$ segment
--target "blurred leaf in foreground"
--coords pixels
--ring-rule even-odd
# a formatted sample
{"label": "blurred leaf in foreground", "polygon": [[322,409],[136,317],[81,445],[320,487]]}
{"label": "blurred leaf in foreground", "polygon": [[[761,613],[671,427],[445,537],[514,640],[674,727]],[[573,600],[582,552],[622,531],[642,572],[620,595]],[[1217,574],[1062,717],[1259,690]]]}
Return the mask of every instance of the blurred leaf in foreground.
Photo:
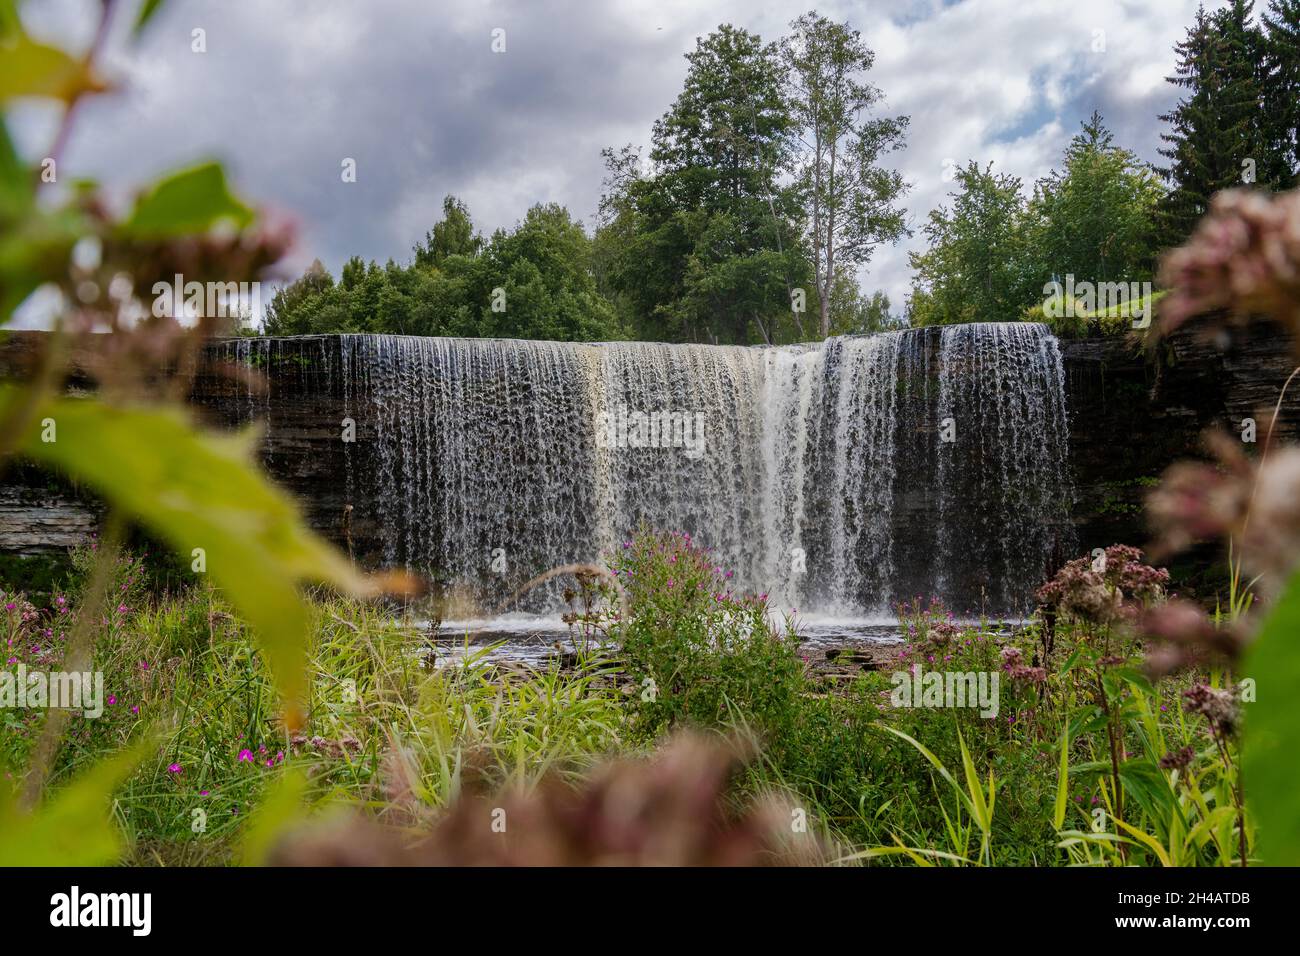
{"label": "blurred leaf in foreground", "polygon": [[[287,722],[296,727],[305,688],[305,643],[311,614],[296,588],[300,581],[318,581],[358,595],[372,590],[366,580],[332,547],[307,529],[290,499],[269,483],[250,465],[252,435],[208,435],[196,431],[179,411],[152,407],[114,407],[90,399],[60,398],[44,401],[22,437],[20,451],[38,461],[58,468],[97,491],[125,514],[174,546],[196,571],[209,574],[256,632],[285,700]],[[11,386],[0,391],[0,407],[6,408],[22,396]]]}
{"label": "blurred leaf in foreground", "polygon": [[139,239],[153,239],[204,232],[224,221],[243,228],[254,220],[254,211],[229,192],[222,165],[211,161],[175,173],[155,183],[139,197],[130,216],[122,227],[127,237]]}
{"label": "blurred leaf in foreground", "polygon": [[88,771],[78,774],[74,781],[59,792],[45,805],[30,813],[21,811],[5,788],[0,788],[0,867],[29,866],[98,866],[117,862],[121,853],[121,835],[107,810],[114,790],[132,771],[151,745],[151,737],[100,762]]}
{"label": "blurred leaf in foreground", "polygon": [[247,866],[258,866],[266,863],[272,851],[290,829],[301,824],[303,819],[303,800],[307,790],[307,778],[298,768],[288,768],[269,790],[251,817],[243,835],[241,847],[242,863]]}
{"label": "blurred leaf in foreground", "polygon": [[133,35],[139,37],[143,32],[150,21],[158,12],[164,0],[144,0],[140,8],[132,29]]}
{"label": "blurred leaf in foreground", "polygon": [[4,67],[0,72],[0,104],[21,97],[35,97],[54,98],[70,103],[85,93],[106,90],[106,84],[94,74],[88,63],[73,57],[63,50],[35,41],[19,28],[10,28],[0,39],[0,60]]}
{"label": "blurred leaf in foreground", "polygon": [[1300,784],[1300,765],[1295,758],[1300,749],[1300,656],[1295,639],[1300,635],[1300,574],[1296,575],[1269,613],[1247,654],[1242,676],[1257,678],[1257,700],[1249,705],[1245,739],[1243,778],[1247,785],[1248,802],[1258,818],[1258,838],[1262,863],[1273,866],[1292,866],[1300,864],[1300,814],[1295,795]]}

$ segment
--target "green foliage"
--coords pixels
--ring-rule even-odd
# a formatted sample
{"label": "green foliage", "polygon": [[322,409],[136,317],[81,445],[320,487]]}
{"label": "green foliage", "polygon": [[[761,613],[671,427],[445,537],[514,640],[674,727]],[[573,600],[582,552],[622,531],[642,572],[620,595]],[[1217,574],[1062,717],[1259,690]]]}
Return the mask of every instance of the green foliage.
{"label": "green foliage", "polygon": [[[893,668],[998,672],[1002,679],[999,714],[987,720],[970,708],[891,707],[889,662],[837,687],[808,672],[789,640],[758,627],[760,601],[730,597],[707,557],[681,536],[642,534],[619,562],[630,601],[621,666],[597,651],[576,668],[518,672],[492,667],[480,651],[440,649],[436,668],[409,651],[420,636],[381,607],[334,599],[313,603],[306,724],[291,734],[276,719],[276,694],[266,659],[216,592],[201,586],[178,596],[152,597],[140,589],[141,562],[122,557],[109,588],[126,596],[99,639],[98,663],[114,701],[101,719],[78,725],[64,749],[56,776],[74,781],[150,724],[167,728],[130,773],[111,787],[127,842],[117,845],[127,861],[222,863],[262,857],[282,830],[337,805],[369,805],[422,819],[470,787],[478,791],[534,783],[550,771],[575,779],[610,752],[640,752],[673,721],[738,731],[763,741],[762,760],[744,780],[749,792],[790,791],[852,860],[925,864],[1228,864],[1237,854],[1235,745],[1220,749],[1197,717],[1177,706],[1184,681],[1153,684],[1138,671],[1139,646],[1058,621],[1054,652],[1042,659],[1040,623],[1012,636],[978,623],[956,624],[935,604],[905,611],[912,638],[897,651]],[[79,585],[34,626],[63,633],[74,624]],[[1045,662],[1043,679],[1017,677],[1007,663],[1008,650]],[[1115,800],[1107,727],[1121,730],[1120,803]],[[1160,759],[1187,746],[1193,751],[1184,764],[1166,769]],[[76,557],[81,581],[94,565],[92,551]],[[204,813],[205,829],[192,829],[196,808]],[[1110,716],[1097,703],[1104,687]]]}
{"label": "green foliage", "polygon": [[[306,529],[292,503],[250,468],[251,446],[247,437],[202,437],[179,414],[161,409],[130,409],[107,406],[88,399],[50,399],[37,408],[23,441],[22,450],[34,459],[53,466],[86,483],[120,510],[170,543],[178,552],[203,559],[208,571],[257,630],[270,655],[287,702],[294,707],[303,692],[303,643],[308,627],[308,613],[293,584],[300,580],[317,580],[360,591],[361,582],[349,563]],[[7,416],[20,397],[12,386],[0,392],[0,416]],[[49,421],[56,430],[52,441],[46,431]]]}
{"label": "green foliage", "polygon": [[1277,183],[1282,187],[1295,184],[1300,171],[1300,0],[1271,0],[1261,12],[1264,57],[1260,81],[1263,87],[1264,100],[1262,111],[1266,124],[1264,136],[1267,155],[1274,157],[1277,169]]}
{"label": "green foliage", "polygon": [[499,230],[485,243],[475,235],[465,206],[450,195],[444,203],[444,217],[416,249],[413,263],[403,266],[390,262],[383,267],[354,258],[346,262],[337,283],[317,260],[299,280],[277,291],[267,309],[264,331],[272,335],[316,334],[338,332],[505,337],[581,341],[621,339],[622,328],[611,304],[598,292],[592,269],[592,242],[564,208],[554,204],[534,206],[514,230]]}
{"label": "green foliage", "polygon": [[913,326],[979,321],[1005,321],[1017,315],[1036,297],[1035,283],[1026,268],[1027,240],[1026,209],[1019,178],[992,171],[992,164],[982,168],[973,161],[954,172],[956,190],[949,194],[952,204],[932,210],[922,231],[930,245],[926,252],[911,254],[910,261],[915,272],[909,314]]}
{"label": "green foliage", "polygon": [[[114,349],[98,376],[104,399],[63,397],[67,336],[62,317],[45,343],[40,370],[28,383],[0,387],[0,460],[17,452],[100,494],[109,508],[108,545],[97,554],[74,613],[66,595],[56,595],[43,632],[29,633],[40,613],[20,597],[5,603],[10,663],[31,655],[36,666],[89,670],[94,663],[97,637],[113,647],[139,574],[115,586],[113,564],[121,521],[135,520],[212,573],[234,605],[257,629],[285,702],[286,725],[297,725],[306,684],[303,667],[311,614],[294,585],[310,578],[360,591],[362,581],[349,563],[306,530],[293,506],[252,468],[248,437],[205,437],[176,410],[123,403],[121,397],[158,369],[139,369],[132,354],[167,354],[157,341]],[[46,282],[56,283],[88,332],[100,321],[116,330],[121,294],[86,296],[85,286],[133,278],[147,288],[159,265],[177,256],[170,244],[210,238],[218,227],[234,226],[238,263],[223,260],[228,248],[214,242],[209,269],[256,272],[283,252],[275,239],[250,233],[255,213],[230,192],[221,166],[210,162],[176,173],[143,190],[127,220],[114,221],[92,183],[79,183],[62,205],[36,202],[36,188],[45,180],[21,161],[0,118],[0,322],[34,289]],[[0,856],[7,862],[103,863],[117,856],[116,828],[104,816],[108,795],[141,754],[133,749],[98,761],[45,801],[57,773],[71,711],[17,717],[6,707],[3,758],[10,767],[27,761],[20,802],[8,788],[0,788]],[[53,153],[57,154],[79,101],[102,88],[92,69],[99,45],[78,58],[28,39],[12,2],[0,3],[0,42],[6,50],[0,104],[27,95],[63,100],[66,110]],[[100,275],[72,264],[71,251],[81,239],[98,242]],[[147,1],[135,21],[137,35],[159,8]],[[119,330],[112,337],[89,336],[87,352],[127,335]],[[146,319],[137,331],[141,339],[168,331]],[[99,36],[108,29],[112,4],[100,10]],[[127,289],[137,304],[146,293]]]}
{"label": "green foliage", "polygon": [[483,239],[475,233],[468,207],[454,196],[449,195],[444,198],[442,219],[427,233],[424,243],[416,245],[414,263],[418,266],[442,269],[451,256],[474,257],[482,250]]}
{"label": "green foliage", "polygon": [[853,283],[841,277],[840,281],[841,291],[832,296],[831,335],[864,334],[895,330],[905,325],[905,319],[892,311],[889,296],[878,289],[869,296],[863,295]]}
{"label": "green foliage", "polygon": [[767,620],[766,596],[735,596],[727,582],[731,577],[684,533],[658,534],[642,531],[615,556],[611,566],[627,592],[630,609],[626,619],[616,621],[609,630],[638,689],[635,696],[635,727],[649,739],[679,722],[714,728],[738,719],[757,733],[767,746],[779,752],[794,722],[798,697],[802,687],[802,669],[793,635],[774,632]]}
{"label": "green foliage", "polygon": [[1167,290],[1159,290],[1130,301],[1123,305],[1113,304],[1105,308],[1092,308],[1082,299],[1069,299],[1063,295],[1048,298],[1024,310],[1021,315],[1023,321],[1046,323],[1059,338],[1075,338],[1100,335],[1118,337],[1126,335],[1142,336],[1141,330],[1133,328],[1137,313],[1153,318],[1158,303],[1167,294]]}
{"label": "green foliage", "polygon": [[[622,337],[612,308],[597,291],[591,271],[591,244],[581,225],[571,219],[567,210],[557,204],[535,205],[513,232],[497,231],[486,248],[479,281],[486,306],[479,323],[480,334],[501,337],[594,341]],[[493,312],[490,303],[495,288],[503,289],[505,309]]]}
{"label": "green foliage", "polygon": [[1160,239],[1167,248],[1183,242],[1206,211],[1214,192],[1250,184],[1269,189],[1285,188],[1294,182],[1300,164],[1296,153],[1297,119],[1296,101],[1300,88],[1300,56],[1293,42],[1300,24],[1300,10],[1294,2],[1273,3],[1263,29],[1252,21],[1253,0],[1234,0],[1227,6],[1208,13],[1199,8],[1195,21],[1175,48],[1179,60],[1171,81],[1184,92],[1175,109],[1159,118],[1171,125],[1160,153],[1169,162],[1160,170],[1169,190],[1160,207]]}
{"label": "green foliage", "polygon": [[228,222],[239,228],[249,225],[255,216],[251,210],[228,190],[223,169],[218,163],[208,162],[170,175],[154,184],[138,199],[130,216],[121,228],[126,235],[142,239],[153,239],[204,232],[216,225]]}
{"label": "green foliage", "polygon": [[67,575],[69,564],[65,555],[41,555],[29,556],[0,554],[0,588],[12,592],[25,592],[34,599],[48,599]]}
{"label": "green foliage", "polygon": [[[1154,228],[1157,206],[1163,195],[1153,171],[1127,150],[1118,147],[1095,112],[1065,150],[1061,167],[1036,183],[1032,198],[1026,199],[1019,179],[970,163],[953,174],[958,187],[951,195],[953,205],[933,210],[923,230],[930,248],[911,257],[915,273],[908,311],[912,325],[1023,319],[1046,322],[1062,335],[1115,334],[1131,329],[1131,319],[1120,312],[1139,308],[1137,299],[1125,306],[1062,302],[1062,294],[1051,297],[1053,282],[1064,287],[1067,276],[1098,289],[1122,283],[1127,294],[1132,284],[1150,282],[1155,260]],[[1140,296],[1140,304],[1151,304],[1160,293]]]}
{"label": "green foliage", "polygon": [[788,160],[793,123],[779,48],[748,31],[725,24],[698,42],[686,56],[688,67],[683,89],[667,112],[655,123],[650,154],[653,176],[639,168],[639,154],[632,149],[604,151],[611,174],[602,203],[602,279],[611,294],[624,297],[639,335],[671,341],[714,341],[741,344],[774,340],[799,317],[791,311],[791,289],[807,285],[808,260],[799,244],[801,211],[791,189],[779,181]]}
{"label": "green foliage", "polygon": [[1300,626],[1300,576],[1295,576],[1269,612],[1249,652],[1242,672],[1258,680],[1257,700],[1251,707],[1245,754],[1245,775],[1249,783],[1248,800],[1259,819],[1262,862],[1274,866],[1300,865],[1300,815],[1296,811],[1296,763],[1294,756],[1300,746],[1300,715],[1295,702],[1300,699],[1300,657],[1296,652],[1295,637]]}
{"label": "green foliage", "polygon": [[143,0],[139,10],[133,28],[133,34],[139,36],[162,7],[164,0]]}
{"label": "green foliage", "polygon": [[84,94],[104,89],[104,84],[94,73],[89,64],[56,47],[33,40],[23,28],[14,11],[12,0],[7,0],[3,5],[9,11],[0,14],[0,40],[4,46],[5,68],[0,75],[0,105],[7,105],[11,99],[31,97],[49,98],[71,103]]}
{"label": "green foliage", "polygon": [[793,22],[791,35],[783,41],[784,58],[789,70],[791,114],[796,128],[795,191],[804,212],[805,242],[811,255],[819,310],[818,338],[829,336],[841,279],[854,286],[857,268],[868,262],[877,246],[908,236],[904,211],[897,204],[908,188],[900,172],[882,167],[882,157],[903,147],[908,117],[885,118],[873,115],[883,100],[883,92],[863,79],[874,63],[874,56],[857,31],[810,11]]}
{"label": "green foliage", "polygon": [[1154,172],[1130,151],[1115,146],[1098,113],[1094,113],[1067,147],[1061,171],[1054,171],[1038,183],[1029,209],[1030,231],[1029,253],[1038,259],[1033,269],[1034,276],[1075,276],[1078,281],[1131,283],[1150,281],[1154,267],[1154,212],[1164,193]]}
{"label": "green foliage", "polygon": [[[15,150],[4,117],[0,115],[0,324],[7,323],[14,309],[34,290],[46,282],[56,282],[66,276],[66,266],[73,247],[87,227],[82,211],[73,207],[45,208],[37,205],[35,189],[37,178],[35,171],[25,166]],[[6,77],[11,72],[6,61]]]}
{"label": "green foliage", "polygon": [[0,786],[0,867],[33,866],[101,866],[116,863],[122,851],[122,840],[118,830],[106,813],[114,790],[142,758],[147,748],[147,741],[103,760],[58,793],[44,806],[29,814],[18,809],[10,793]]}

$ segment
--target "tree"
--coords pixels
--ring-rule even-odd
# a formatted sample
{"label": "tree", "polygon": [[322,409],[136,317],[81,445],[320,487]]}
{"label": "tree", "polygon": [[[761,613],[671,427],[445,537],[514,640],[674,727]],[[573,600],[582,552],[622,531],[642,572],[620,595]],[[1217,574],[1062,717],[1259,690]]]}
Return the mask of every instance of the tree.
{"label": "tree", "polygon": [[444,204],[444,217],[415,249],[415,260],[407,266],[390,261],[383,266],[354,257],[345,262],[337,284],[317,260],[302,278],[278,291],[267,309],[265,333],[276,335],[347,332],[425,335],[494,336],[580,341],[622,338],[625,333],[610,303],[598,292],[592,271],[591,240],[562,206],[534,206],[514,230],[498,230],[487,244],[474,235],[466,207],[450,196]]}
{"label": "tree", "polygon": [[1280,176],[1279,157],[1269,149],[1262,85],[1263,37],[1250,21],[1253,0],[1233,0],[1232,4],[1209,15],[1201,7],[1184,39],[1174,47],[1179,58],[1174,75],[1167,79],[1187,92],[1172,111],[1159,117],[1173,128],[1160,136],[1167,146],[1158,150],[1170,163],[1159,170],[1170,190],[1159,211],[1162,245],[1169,246],[1180,244],[1207,210],[1213,193],[1245,183],[1275,184]]}
{"label": "tree", "polygon": [[567,209],[557,204],[535,205],[514,231],[497,230],[480,258],[481,268],[468,282],[469,292],[480,304],[479,335],[572,341],[594,341],[624,337],[611,304],[598,292],[591,266],[591,242],[580,224],[572,219]]}
{"label": "tree", "polygon": [[949,194],[952,208],[941,206],[931,211],[922,231],[930,246],[927,251],[909,256],[915,274],[908,312],[912,325],[945,324],[976,321],[1006,321],[1014,318],[1036,298],[1026,261],[1025,228],[1026,203],[1021,193],[1021,180],[1007,174],[993,174],[991,163],[982,169],[973,160],[955,174],[957,190]]}
{"label": "tree", "polygon": [[819,334],[824,338],[831,332],[833,300],[841,270],[853,277],[857,267],[869,261],[875,246],[907,236],[903,211],[894,204],[908,189],[899,173],[880,166],[882,154],[903,148],[908,117],[874,118],[869,115],[884,98],[880,90],[863,79],[874,63],[874,55],[857,32],[811,11],[792,22],[793,34],[782,43],[792,87],[791,106],[797,142],[796,189],[804,211],[819,309]]}
{"label": "tree", "polygon": [[415,264],[419,266],[441,268],[449,256],[458,255],[473,257],[478,254],[484,244],[482,238],[474,233],[473,224],[466,205],[450,193],[443,200],[443,219],[436,223],[431,231],[426,233],[425,241],[414,248]]}
{"label": "tree", "polygon": [[333,279],[319,259],[315,259],[299,279],[277,290],[266,309],[264,320],[264,332],[269,335],[286,335],[307,334],[310,330],[309,317],[321,307],[322,300],[333,287]]}
{"label": "tree", "polygon": [[1093,282],[1149,280],[1154,267],[1153,235],[1155,211],[1164,194],[1155,172],[1130,151],[1114,145],[1099,113],[1094,112],[1066,148],[1061,171],[1054,170],[1037,184],[1030,206],[1030,237],[1025,247],[1033,253],[1035,279],[1044,283],[1054,276],[1074,275]]}
{"label": "tree", "polygon": [[1300,169],[1300,0],[1272,0],[1268,9],[1260,15],[1265,29],[1263,83],[1265,99],[1264,113],[1267,142],[1270,154],[1279,158],[1278,178],[1280,187],[1286,188],[1295,185]]}
{"label": "tree", "polygon": [[832,335],[859,335],[899,329],[905,325],[903,317],[894,315],[891,310],[891,302],[887,294],[879,289],[868,296],[863,294],[855,281],[842,273],[837,281],[841,286],[833,295],[834,306],[830,331]]}
{"label": "tree", "polygon": [[602,282],[629,302],[641,335],[668,340],[750,342],[775,340],[780,323],[799,319],[791,310],[791,291],[802,279],[805,260],[799,245],[799,209],[790,189],[781,187],[781,175],[788,167],[791,122],[778,47],[744,30],[722,25],[687,54],[688,69],[682,92],[654,126],[650,173],[640,168],[636,151],[606,152],[609,191],[602,202],[601,257]]}

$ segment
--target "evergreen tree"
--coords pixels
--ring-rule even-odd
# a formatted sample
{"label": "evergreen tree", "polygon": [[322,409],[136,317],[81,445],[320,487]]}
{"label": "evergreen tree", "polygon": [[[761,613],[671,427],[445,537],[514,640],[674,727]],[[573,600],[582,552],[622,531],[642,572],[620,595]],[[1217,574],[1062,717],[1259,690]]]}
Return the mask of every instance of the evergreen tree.
{"label": "evergreen tree", "polygon": [[482,238],[474,233],[473,224],[466,205],[450,193],[443,200],[443,219],[436,223],[431,231],[426,233],[425,241],[415,247],[415,265],[441,268],[449,256],[456,255],[473,256],[478,254],[484,244]]}
{"label": "evergreen tree", "polygon": [[1214,192],[1256,182],[1267,184],[1277,179],[1277,160],[1268,147],[1264,114],[1265,100],[1262,85],[1263,37],[1250,20],[1254,0],[1233,0],[1232,4],[1207,16],[1202,6],[1183,40],[1175,46],[1179,61],[1169,81],[1186,91],[1172,112],[1159,117],[1173,128],[1160,136],[1167,145],[1158,151],[1170,162],[1159,171],[1170,190],[1159,211],[1160,239],[1165,247],[1180,244],[1207,210]]}
{"label": "evergreen tree", "polygon": [[1261,19],[1265,29],[1264,48],[1264,82],[1266,136],[1270,154],[1277,158],[1279,166],[1276,172],[1277,183],[1282,189],[1294,186],[1300,173],[1300,0],[1272,0],[1267,10],[1262,12]]}
{"label": "evergreen tree", "polygon": [[681,94],[654,127],[650,157],[653,173],[635,167],[635,151],[606,152],[611,191],[602,202],[601,281],[631,304],[641,336],[672,341],[774,342],[779,324],[791,318],[791,288],[803,283],[807,264],[799,244],[798,206],[780,178],[789,165],[791,118],[779,48],[742,29],[723,24],[687,54],[688,72]]}

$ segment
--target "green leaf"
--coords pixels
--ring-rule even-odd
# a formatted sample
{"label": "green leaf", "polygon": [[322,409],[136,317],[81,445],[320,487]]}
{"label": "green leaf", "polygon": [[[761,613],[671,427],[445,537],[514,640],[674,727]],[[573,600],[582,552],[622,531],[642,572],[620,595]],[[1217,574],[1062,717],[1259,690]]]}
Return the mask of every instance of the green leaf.
{"label": "green leaf", "polygon": [[0,72],[0,104],[19,97],[40,97],[57,99],[70,103],[85,93],[102,91],[107,86],[96,77],[84,61],[77,60],[61,49],[34,41],[24,32],[18,29],[9,31],[0,42],[0,61],[5,66]]}
{"label": "green leaf", "polygon": [[80,237],[85,234],[83,216],[78,210],[66,207],[48,212],[37,211],[20,217],[16,224],[0,224],[0,324],[7,321],[16,307],[40,285],[66,278],[71,251]]}
{"label": "green leaf", "polygon": [[16,0],[0,0],[0,42],[5,42],[8,38],[18,35],[22,30],[21,24],[16,5]]}
{"label": "green leaf", "polygon": [[143,0],[133,28],[133,35],[139,37],[143,32],[149,22],[162,6],[164,0]]}
{"label": "green leaf", "polygon": [[210,162],[171,174],[153,185],[140,196],[129,219],[121,227],[129,238],[151,239],[205,232],[219,223],[227,221],[242,229],[254,219],[254,212],[229,191],[223,169],[219,163]]}
{"label": "green leaf", "polygon": [[3,116],[0,116],[0,224],[7,226],[21,217],[33,206],[36,180],[34,173],[24,165],[17,153],[9,134]]}
{"label": "green leaf", "polygon": [[31,813],[21,811],[5,789],[0,789],[0,867],[29,866],[99,866],[117,862],[121,853],[121,834],[107,811],[113,791],[126,778],[149,749],[153,738],[147,738],[129,749],[102,760],[54,795],[52,799]]}
{"label": "green leaf", "polygon": [[[296,726],[305,689],[305,643],[311,623],[310,612],[295,586],[300,581],[321,581],[358,594],[368,590],[364,580],[341,555],[305,527],[290,499],[266,481],[250,464],[252,434],[217,436],[198,433],[177,410],[147,407],[114,407],[89,399],[58,398],[44,402],[25,433],[22,450],[33,459],[58,468],[90,486],[127,515],[171,544],[187,560],[203,559],[206,571],[256,632],[286,703],[288,722]],[[42,421],[53,421],[55,441],[42,441]],[[11,387],[0,391],[0,399],[16,391]]]}
{"label": "green leaf", "polygon": [[1296,644],[1300,629],[1300,573],[1296,574],[1269,613],[1247,655],[1241,674],[1256,679],[1257,700],[1247,706],[1243,759],[1247,799],[1256,815],[1261,860],[1269,866],[1292,866],[1300,864],[1300,818],[1295,795],[1300,789],[1300,764],[1295,757],[1300,751],[1300,647]]}
{"label": "green leaf", "polygon": [[1058,773],[1057,789],[1054,806],[1054,826],[1058,831],[1063,826],[1068,800],[1069,758],[1069,739],[1068,728],[1063,728]]}
{"label": "green leaf", "polygon": [[1163,866],[1168,867],[1173,865],[1168,852],[1154,837],[1139,829],[1119,819],[1113,819],[1116,825],[1140,843],[1152,851]]}
{"label": "green leaf", "polygon": [[265,863],[270,853],[282,836],[289,828],[302,822],[301,808],[307,789],[307,778],[299,769],[287,769],[268,791],[253,814],[245,830],[241,843],[241,859],[244,866],[259,866]]}

